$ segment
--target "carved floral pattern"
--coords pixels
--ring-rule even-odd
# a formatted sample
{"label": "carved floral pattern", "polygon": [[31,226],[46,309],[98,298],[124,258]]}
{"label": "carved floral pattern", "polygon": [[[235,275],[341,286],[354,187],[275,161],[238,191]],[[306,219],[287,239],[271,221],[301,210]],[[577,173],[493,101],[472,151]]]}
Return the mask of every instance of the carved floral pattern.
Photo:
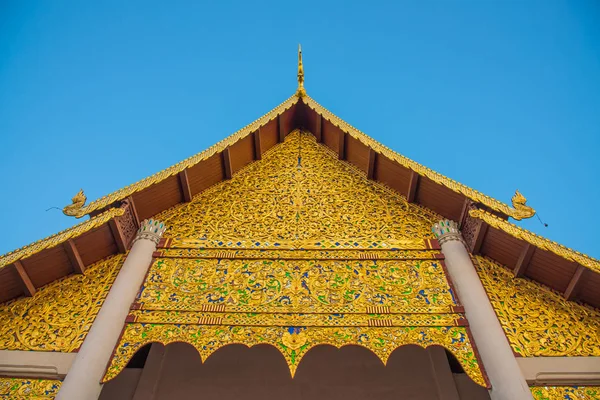
{"label": "carved floral pattern", "polygon": [[382,241],[396,240],[421,241],[426,238],[434,238],[430,228],[441,218],[434,213],[417,205],[408,203],[404,197],[380,184],[366,179],[365,173],[347,163],[340,162],[333,152],[316,142],[312,135],[295,131],[286,137],[285,142],[271,149],[262,156],[262,160],[251,164],[235,174],[231,180],[221,182],[194,197],[190,203],[179,205],[155,216],[170,228],[168,235],[172,237],[204,239],[220,242],[247,240],[255,242],[302,241]]}
{"label": "carved floral pattern", "polygon": [[183,341],[195,347],[204,361],[214,352],[221,347],[235,343],[244,344],[250,347],[259,344],[270,344],[279,350],[285,358],[293,376],[303,356],[313,347],[324,344],[332,345],[338,348],[350,344],[362,346],[370,350],[386,363],[391,353],[402,344],[417,344],[424,348],[433,345],[438,345],[448,348],[457,358],[471,379],[480,385],[485,386],[485,382],[472,349],[468,336],[464,327],[319,327],[281,327],[208,325],[165,324],[146,324],[135,323],[127,325],[120,343],[104,378],[104,382],[114,378],[125,366],[138,349],[146,344],[154,342],[165,344]]}
{"label": "carved floral pattern", "polygon": [[33,297],[20,298],[0,306],[0,349],[73,352],[80,347],[96,316],[120,268],[125,255],[119,254],[98,262],[87,268],[85,275],[73,275],[52,283],[38,290]]}
{"label": "carved floral pattern", "polygon": [[534,400],[554,400],[558,399],[571,400],[591,400],[600,399],[600,387],[597,386],[593,387],[581,387],[575,386],[571,387],[530,387]]}
{"label": "carved floral pattern", "polygon": [[334,250],[330,249],[317,250],[307,249],[282,249],[278,250],[272,249],[237,249],[227,248],[223,249],[191,248],[169,248],[160,250],[161,258],[206,258],[231,259],[235,258],[252,259],[275,259],[318,260],[325,259],[330,260],[334,259],[341,260],[365,260],[370,259],[374,260],[378,259],[385,260],[435,260],[440,254],[440,250],[423,250],[417,251],[396,249],[398,250],[355,249],[351,250],[345,249]]}
{"label": "carved floral pattern", "polygon": [[31,379],[21,378],[6,378],[0,377],[0,398],[6,398],[15,400],[34,399],[45,399],[50,400],[55,398],[62,383],[60,380]]}
{"label": "carved floral pattern", "polygon": [[202,307],[222,305],[229,310],[239,312],[363,312],[367,307],[380,306],[390,307],[391,312],[449,312],[455,303],[441,266],[434,260],[405,261],[401,260],[308,260],[186,259],[159,259],[151,268],[139,299],[144,309],[163,310],[202,310]]}
{"label": "carved floral pattern", "polygon": [[440,217],[425,209],[407,202],[403,197],[381,185],[367,180],[363,172],[343,162],[308,134],[293,132],[285,141],[233,176],[231,180],[220,183],[195,197],[191,203],[179,205],[156,216],[170,227],[164,248],[149,272],[104,379],[109,381],[118,374],[137,350],[147,343],[185,342],[193,345],[204,359],[221,347],[235,342],[250,346],[261,343],[270,344],[281,351],[293,375],[303,356],[314,346],[326,344],[335,346],[360,345],[370,349],[385,362],[394,349],[407,344],[444,346],[454,354],[474,381],[481,385],[485,383],[464,324],[464,314],[455,311],[456,304],[439,260],[440,251],[432,250],[425,239],[434,238],[430,228]]}
{"label": "carved floral pattern", "polygon": [[133,241],[138,229],[138,225],[132,204],[128,200],[123,202],[122,208],[125,210],[124,214],[116,219],[117,224],[119,225],[125,239],[127,246]]}
{"label": "carved floral pattern", "polygon": [[501,324],[514,351],[523,356],[600,356],[600,311],[587,306],[566,300],[557,292],[527,279],[513,277],[510,271],[493,261],[482,256],[474,256],[475,266]]}

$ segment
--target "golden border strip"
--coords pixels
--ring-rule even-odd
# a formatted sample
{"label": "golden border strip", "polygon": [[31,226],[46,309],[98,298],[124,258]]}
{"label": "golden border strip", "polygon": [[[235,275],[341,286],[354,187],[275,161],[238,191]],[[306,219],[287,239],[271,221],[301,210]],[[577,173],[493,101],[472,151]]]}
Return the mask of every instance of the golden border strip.
{"label": "golden border strip", "polygon": [[40,252],[45,249],[54,247],[102,225],[115,217],[124,215],[125,210],[122,208],[113,208],[95,217],[43,239],[37,241],[33,243],[0,256],[0,269],[19,260],[33,255]]}
{"label": "golden border strip", "polygon": [[330,240],[285,240],[272,242],[243,239],[228,239],[218,240],[212,239],[208,240],[204,239],[182,238],[167,238],[170,240],[164,243],[160,248],[181,249],[216,250],[230,251],[228,250],[265,250],[282,251],[286,250],[295,251],[336,251],[359,250],[371,251],[375,252],[380,251],[415,251],[436,250],[440,248],[430,239],[408,240],[395,240],[385,241],[358,239],[354,240],[350,239]]}
{"label": "golden border strip", "polygon": [[149,303],[141,302],[132,304],[132,310],[146,312],[183,313],[195,312],[210,313],[227,313],[232,314],[239,313],[244,314],[342,314],[346,315],[361,314],[419,314],[423,315],[442,314],[450,314],[463,313],[464,309],[456,304],[422,307],[398,305],[400,306],[371,306],[363,308],[356,308],[352,305],[340,306],[322,306],[318,305],[312,308],[310,313],[307,313],[305,308],[301,306],[291,307],[256,306],[216,304],[187,304],[181,305],[180,303],[160,304],[156,305],[151,300]]}
{"label": "golden border strip", "polygon": [[504,232],[518,239],[522,239],[530,244],[542,249],[549,251],[567,260],[575,262],[597,273],[600,273],[600,261],[567,247],[526,230],[482,210],[478,209],[473,209],[468,212],[471,217],[479,219],[491,226]]}
{"label": "golden border strip", "polygon": [[313,326],[317,327],[340,326],[348,327],[353,326],[388,327],[396,326],[409,327],[425,327],[438,326],[442,327],[455,326],[464,326],[466,322],[463,314],[453,313],[424,313],[382,314],[352,313],[345,314],[329,313],[241,313],[233,312],[209,313],[194,311],[167,311],[131,310],[128,319],[128,323],[175,324],[220,325],[233,326],[279,326],[283,327],[296,326]]}
{"label": "golden border strip", "polygon": [[298,97],[293,95],[278,106],[258,119],[207,149],[157,173],[96,200],[78,210],[75,216],[79,218],[96,210],[106,207],[115,202],[123,199],[169,177],[177,174],[188,168],[193,166],[232,145],[250,134],[277,117],[298,102]]}
{"label": "golden border strip", "polygon": [[406,250],[394,251],[390,250],[372,251],[360,249],[356,250],[335,249],[319,250],[278,250],[246,249],[227,251],[220,249],[198,249],[168,248],[159,250],[154,253],[155,258],[211,259],[236,259],[259,260],[265,259],[280,260],[399,260],[413,261],[438,260],[443,259],[443,255],[437,250]]}
{"label": "golden border strip", "polygon": [[390,149],[346,122],[329,111],[314,100],[310,96],[306,95],[302,99],[304,103],[339,128],[375,151],[398,163],[404,167],[430,179],[435,182],[444,186],[457,193],[462,194],[474,201],[481,203],[494,210],[498,211],[514,218],[516,216],[515,209],[502,202],[460,183],[414,161]]}

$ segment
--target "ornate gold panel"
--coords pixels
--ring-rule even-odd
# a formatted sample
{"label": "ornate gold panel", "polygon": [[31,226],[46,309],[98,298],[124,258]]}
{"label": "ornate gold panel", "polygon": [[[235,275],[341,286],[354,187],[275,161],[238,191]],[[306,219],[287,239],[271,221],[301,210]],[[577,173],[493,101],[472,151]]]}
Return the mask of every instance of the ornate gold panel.
{"label": "ornate gold panel", "polygon": [[556,400],[560,399],[569,400],[593,400],[600,399],[600,387],[579,387],[575,386],[571,387],[530,387],[534,400]]}
{"label": "ornate gold panel", "polygon": [[52,283],[38,290],[33,297],[20,298],[0,306],[0,349],[72,352],[80,347],[98,312],[117,274],[124,259],[124,255],[116,255],[91,265],[86,270],[85,275],[73,275]]}
{"label": "ornate gold panel", "polygon": [[600,356],[600,311],[588,306],[565,300],[560,294],[542,285],[526,279],[513,277],[510,271],[495,262],[480,256],[474,256],[475,264],[479,275],[502,326],[515,352],[524,356]]}
{"label": "ornate gold panel", "polygon": [[473,352],[465,327],[295,327],[245,326],[166,324],[149,324],[133,323],[127,325],[120,343],[103,381],[113,379],[125,366],[136,351],[146,344],[154,342],[166,345],[175,342],[185,342],[195,346],[203,361],[207,359],[213,352],[222,347],[232,343],[244,344],[250,347],[259,344],[270,344],[279,350],[285,358],[293,376],[303,356],[314,346],[328,344],[339,348],[345,345],[360,345],[372,351],[385,363],[392,352],[401,345],[414,344],[424,347],[439,345],[449,349],[457,358],[469,376],[480,385],[486,385]]}
{"label": "ornate gold panel", "polygon": [[208,243],[236,244],[245,241],[249,243],[329,243],[355,243],[388,242],[400,244],[408,242],[421,242],[427,238],[434,239],[430,228],[441,218],[427,209],[407,202],[404,197],[380,184],[366,179],[365,173],[347,163],[339,161],[333,152],[318,143],[311,134],[295,131],[286,137],[285,142],[271,149],[262,156],[262,160],[250,164],[240,171],[230,180],[221,182],[194,197],[190,203],[176,206],[155,216],[170,227],[168,233],[171,237],[204,240]]}
{"label": "ornate gold panel", "polygon": [[283,249],[279,250],[273,249],[261,249],[213,248],[209,249],[205,248],[169,248],[160,250],[161,256],[171,258],[185,258],[228,259],[241,258],[250,260],[253,259],[278,259],[301,260],[322,260],[326,259],[331,260],[335,259],[340,260],[357,260],[370,259],[393,260],[397,259],[404,260],[428,260],[435,259],[439,254],[439,250],[418,251],[408,250],[391,250],[375,251],[369,248],[360,250],[350,249],[331,250]]}
{"label": "ornate gold panel", "polygon": [[432,260],[342,260],[200,259],[160,258],[152,265],[139,299],[143,309],[152,310],[201,310],[222,305],[232,312],[345,313],[361,313],[369,307],[387,307],[392,313],[441,313],[452,312],[452,307],[456,305],[439,261]]}
{"label": "ornate gold panel", "polygon": [[49,400],[54,399],[58,392],[62,383],[60,380],[31,379],[21,378],[6,378],[0,377],[0,398],[6,398],[14,400],[37,399],[45,399]]}
{"label": "ornate gold panel", "polygon": [[407,344],[444,346],[456,356],[472,379],[481,385],[486,384],[470,342],[464,317],[456,303],[441,264],[439,250],[432,250],[432,224],[441,217],[409,202],[397,193],[367,179],[364,173],[343,162],[310,135],[295,131],[261,158],[235,174],[231,180],[219,183],[198,195],[189,203],[171,208],[156,217],[169,226],[168,237],[150,270],[131,312],[122,337],[104,380],[110,380],[122,370],[135,352],[147,343],[156,342],[165,344],[180,341],[192,344],[204,359],[221,347],[235,342],[251,346],[262,343],[272,345],[281,351],[293,375],[302,357],[314,346],[325,344],[336,346],[361,345],[371,350],[385,362],[394,349]]}

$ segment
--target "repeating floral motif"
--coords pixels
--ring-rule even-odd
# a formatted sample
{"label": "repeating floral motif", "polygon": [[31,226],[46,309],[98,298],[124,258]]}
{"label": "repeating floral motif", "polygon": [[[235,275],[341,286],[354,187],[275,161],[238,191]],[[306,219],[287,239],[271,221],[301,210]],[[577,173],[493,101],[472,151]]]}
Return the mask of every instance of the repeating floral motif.
{"label": "repeating floral motif", "polygon": [[571,387],[531,387],[531,390],[534,400],[557,400],[561,399],[566,400],[591,400],[600,399],[600,387],[580,387],[575,386]]}
{"label": "repeating floral motif", "polygon": [[324,240],[339,241],[415,241],[433,237],[430,227],[441,218],[425,208],[407,202],[404,197],[378,183],[366,179],[365,173],[347,163],[340,162],[332,151],[318,144],[312,135],[295,131],[286,137],[285,142],[274,147],[264,154],[261,161],[252,163],[234,175],[231,180],[220,182],[198,195],[190,202],[167,210],[155,216],[169,227],[169,235],[173,237],[203,239],[216,242],[237,242],[243,240],[252,242],[303,241],[319,242]]}
{"label": "repeating floral motif", "polygon": [[423,251],[403,250],[391,250],[357,249],[348,250],[344,249],[336,250],[279,249],[281,250],[269,249],[211,249],[203,248],[199,249],[191,248],[169,248],[160,250],[161,257],[166,258],[214,258],[229,259],[233,258],[254,259],[294,259],[298,260],[302,259],[309,260],[334,259],[342,260],[371,259],[429,260],[434,259],[440,254],[438,250]]}
{"label": "repeating floral motif", "polygon": [[52,283],[38,290],[33,297],[20,298],[0,306],[0,349],[72,352],[80,347],[96,316],[117,274],[124,259],[124,255],[116,255],[91,265],[86,270],[85,275],[73,275]]}
{"label": "repeating floral motif", "polygon": [[313,136],[296,131],[264,155],[261,161],[250,164],[227,181],[219,183],[184,205],[179,205],[156,216],[169,226],[168,237],[155,261],[133,306],[126,326],[104,380],[111,380],[121,371],[136,351],[148,343],[186,342],[194,346],[204,360],[220,347],[235,343],[248,345],[269,344],[281,351],[293,375],[301,359],[312,347],[320,345],[359,345],[370,349],[385,362],[393,350],[402,345],[443,346],[454,353],[474,382],[486,385],[467,333],[464,317],[457,305],[439,260],[439,250],[431,250],[431,227],[440,217],[425,209],[407,202],[403,197],[381,185],[368,180],[363,172],[343,162],[323,146],[316,143]]}
{"label": "repeating floral motif", "polygon": [[461,363],[472,380],[482,386],[486,385],[464,327],[377,327],[269,327],[247,326],[164,324],[146,324],[134,323],[127,325],[121,341],[105,376],[104,382],[114,378],[123,368],[136,351],[146,344],[156,342],[166,345],[173,342],[182,341],[193,345],[204,361],[220,347],[235,343],[246,345],[250,347],[259,344],[270,344],[279,350],[285,358],[293,376],[303,356],[313,347],[324,344],[340,347],[351,344],[363,346],[372,351],[385,363],[391,354],[397,347],[407,344],[415,344],[425,348],[432,345],[437,345],[449,348]]}
{"label": "repeating floral motif", "polygon": [[224,305],[227,310],[239,312],[294,312],[329,313],[362,312],[368,307],[387,307],[393,312],[450,312],[455,303],[443,270],[437,261],[433,260],[304,260],[193,259],[161,258],[152,266],[139,299],[144,309],[161,310],[201,310],[206,306]]}
{"label": "repeating floral motif", "polygon": [[54,399],[58,392],[62,382],[58,380],[30,379],[20,378],[4,378],[0,377],[0,398],[4,398],[16,400],[33,399],[45,399],[49,400]]}
{"label": "repeating floral motif", "polygon": [[502,326],[514,351],[523,356],[600,356],[600,311],[588,306],[565,300],[559,293],[527,279],[513,277],[510,271],[490,259],[479,256],[474,256],[475,264],[479,275]]}
{"label": "repeating floral motif", "polygon": [[428,326],[455,326],[459,325],[463,316],[457,313],[435,314],[395,314],[361,313],[342,314],[314,313],[253,313],[174,311],[134,310],[130,313],[136,323],[161,323],[206,324],[236,326],[295,326],[299,325],[306,326],[403,326],[411,327]]}

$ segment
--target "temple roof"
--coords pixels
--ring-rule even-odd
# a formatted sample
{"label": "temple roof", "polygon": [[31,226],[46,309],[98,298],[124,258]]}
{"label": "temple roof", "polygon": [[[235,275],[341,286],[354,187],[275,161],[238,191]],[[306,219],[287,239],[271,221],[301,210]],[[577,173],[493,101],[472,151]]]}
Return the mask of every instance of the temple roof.
{"label": "temple roof", "polygon": [[125,252],[130,244],[133,228],[143,220],[177,204],[190,201],[193,196],[235,173],[251,162],[261,159],[261,154],[284,140],[285,136],[297,128],[313,133],[319,143],[336,152],[341,161],[350,163],[365,173],[368,178],[378,181],[404,195],[409,201],[426,207],[446,218],[463,223],[469,218],[481,221],[484,228],[477,231],[475,253],[485,255],[514,270],[516,276],[526,276],[565,294],[567,298],[580,300],[600,308],[600,261],[534,234],[507,221],[509,217],[518,220],[533,216],[535,211],[525,204],[525,198],[517,191],[510,206],[434,171],[389,149],[327,110],[306,94],[304,87],[304,72],[299,64],[299,87],[295,94],[266,114],[213,146],[166,169],[85,205],[85,196],[81,192],[73,198],[73,203],[64,209],[65,214],[79,218],[89,215],[90,219],[80,224],[0,257],[0,302],[31,293],[37,288],[74,272],[83,272],[86,266],[117,252]]}

